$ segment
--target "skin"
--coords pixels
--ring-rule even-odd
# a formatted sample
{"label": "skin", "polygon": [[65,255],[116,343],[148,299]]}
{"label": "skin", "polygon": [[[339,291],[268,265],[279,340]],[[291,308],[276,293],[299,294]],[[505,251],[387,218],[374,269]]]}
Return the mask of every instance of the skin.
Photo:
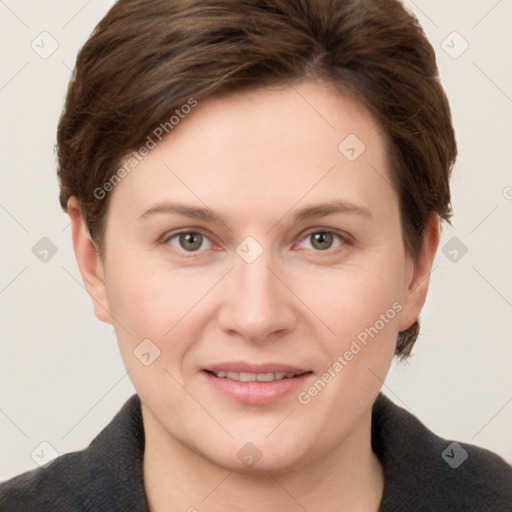
{"label": "skin", "polygon": [[[398,332],[411,326],[418,317],[426,297],[432,264],[439,240],[439,218],[434,214],[427,228],[420,257],[413,262],[404,250],[397,194],[390,185],[385,136],[369,112],[353,98],[340,94],[318,81],[293,86],[245,92],[204,101],[113,190],[108,214],[103,259],[87,233],[76,198],[69,201],[76,257],[98,318],[114,325],[124,363],[141,399],[146,441],[143,470],[150,511],[195,510],[298,510],[376,511],[383,493],[383,471],[370,445],[371,409],[391,364]],[[206,365],[229,361],[282,362],[312,371],[299,389],[269,404],[242,403],[217,391],[202,370]],[[334,378],[305,405],[298,401],[298,391],[306,391],[349,349],[353,340],[397,303],[402,308]],[[368,215],[346,211],[295,221],[296,212],[308,206],[342,200],[368,210]],[[149,209],[166,201],[210,209],[217,217],[208,221],[167,212],[142,215]],[[364,152],[352,163],[338,149],[340,142],[353,133],[367,146]],[[135,348],[147,337],[159,348],[160,356],[147,367],[134,356]],[[250,264],[235,252],[246,236],[252,236],[264,252]],[[175,234],[178,229],[205,235],[198,251],[187,251]],[[248,441],[256,446],[262,457],[254,466],[246,467],[236,455]],[[331,231],[346,238],[330,237],[319,247],[313,234]]]}

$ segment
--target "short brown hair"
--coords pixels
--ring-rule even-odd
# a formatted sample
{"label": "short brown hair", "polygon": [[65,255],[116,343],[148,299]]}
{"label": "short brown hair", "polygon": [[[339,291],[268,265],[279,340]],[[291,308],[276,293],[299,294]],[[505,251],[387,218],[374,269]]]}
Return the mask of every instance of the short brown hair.
{"label": "short brown hair", "polygon": [[[97,26],[79,53],[58,129],[57,144],[60,202],[65,211],[69,197],[75,196],[80,203],[91,237],[101,246],[110,195],[98,198],[94,191],[109,181],[129,153],[140,148],[150,133],[191,100],[200,101],[216,95],[253,88],[317,78],[353,94],[371,111],[386,133],[390,144],[390,173],[400,204],[404,245],[407,253],[416,259],[421,248],[423,234],[432,213],[449,222],[451,215],[449,179],[456,155],[456,145],[448,102],[439,80],[434,51],[417,20],[396,0],[119,0]],[[409,330],[400,333],[397,343],[397,354],[408,355],[418,335],[419,326],[416,322]]]}

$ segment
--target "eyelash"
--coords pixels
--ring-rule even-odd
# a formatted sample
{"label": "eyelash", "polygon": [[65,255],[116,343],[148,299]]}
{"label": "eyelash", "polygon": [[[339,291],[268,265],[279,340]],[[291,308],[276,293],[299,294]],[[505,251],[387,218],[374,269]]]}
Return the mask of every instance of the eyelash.
{"label": "eyelash", "polygon": [[330,255],[334,254],[340,251],[345,246],[350,244],[350,239],[348,235],[334,230],[324,229],[321,228],[308,231],[306,234],[302,235],[300,239],[300,244],[306,240],[310,237],[315,234],[328,234],[333,235],[334,238],[338,238],[341,243],[336,247],[323,250],[312,250],[316,253]]}
{"label": "eyelash", "polygon": [[[346,246],[352,244],[352,239],[348,234],[334,230],[325,228],[316,228],[301,235],[298,243],[301,243],[310,237],[315,234],[330,234],[339,239],[341,243],[336,247],[323,250],[318,250],[312,249],[315,253],[327,255],[331,255],[335,254],[341,250]],[[161,238],[160,242],[165,245],[170,243],[170,241],[184,234],[188,234],[201,235],[211,243],[209,244],[214,244],[214,242],[210,240],[210,237],[200,229],[192,228],[168,233]],[[206,249],[192,251],[187,251],[183,249],[177,249],[184,257],[194,258],[206,250]],[[311,249],[303,249],[307,251]]]}

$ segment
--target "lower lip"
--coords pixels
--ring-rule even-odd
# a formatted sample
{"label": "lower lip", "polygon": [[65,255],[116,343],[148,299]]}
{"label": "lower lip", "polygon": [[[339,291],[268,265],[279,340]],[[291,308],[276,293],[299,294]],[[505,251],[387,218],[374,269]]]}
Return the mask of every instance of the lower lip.
{"label": "lower lip", "polygon": [[225,395],[239,402],[254,405],[261,405],[273,403],[293,392],[297,392],[300,388],[304,386],[306,380],[312,376],[312,373],[308,373],[295,377],[267,382],[260,382],[256,381],[250,382],[243,382],[227,378],[220,378],[204,370],[203,373],[214,388],[221,392]]}

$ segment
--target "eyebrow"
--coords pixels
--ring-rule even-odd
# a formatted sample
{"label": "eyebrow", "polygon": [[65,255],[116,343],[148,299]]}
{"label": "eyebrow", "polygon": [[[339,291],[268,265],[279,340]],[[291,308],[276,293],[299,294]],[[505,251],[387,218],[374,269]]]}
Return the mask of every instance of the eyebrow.
{"label": "eyebrow", "polygon": [[[322,203],[305,207],[297,211],[294,217],[294,221],[301,221],[316,218],[318,218],[338,213],[357,215],[373,218],[370,210],[366,208],[347,201],[340,200],[327,203]],[[169,202],[165,202],[153,206],[140,215],[139,220],[155,214],[179,214],[191,218],[209,222],[219,221],[227,225],[226,220],[220,215],[215,213],[208,208],[196,207],[179,203]]]}

